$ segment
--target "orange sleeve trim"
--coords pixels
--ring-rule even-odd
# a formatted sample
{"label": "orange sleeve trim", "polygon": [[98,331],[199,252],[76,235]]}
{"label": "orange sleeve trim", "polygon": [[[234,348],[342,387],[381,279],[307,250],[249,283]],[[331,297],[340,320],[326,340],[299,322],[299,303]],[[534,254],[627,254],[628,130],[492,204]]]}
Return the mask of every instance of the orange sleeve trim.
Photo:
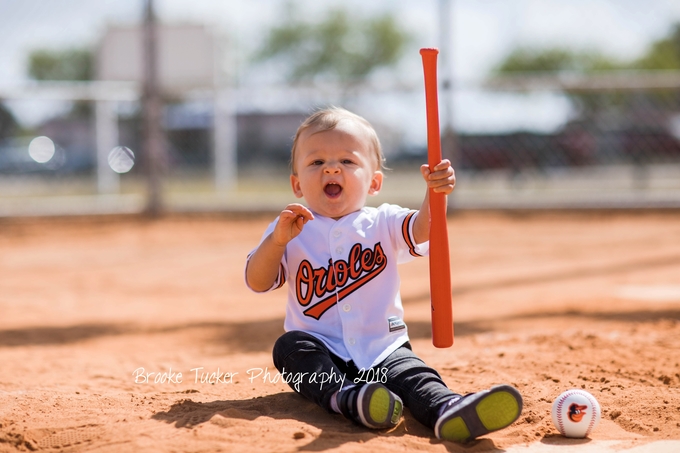
{"label": "orange sleeve trim", "polygon": [[286,282],[285,273],[284,269],[283,264],[280,264],[278,280],[279,280],[279,284],[273,289],[278,289],[282,287]]}
{"label": "orange sleeve trim", "polygon": [[403,238],[407,245],[409,249],[409,253],[414,257],[418,257],[423,256],[416,252],[416,245],[413,240],[409,232],[411,229],[411,223],[417,211],[412,211],[407,215],[402,224],[402,234]]}

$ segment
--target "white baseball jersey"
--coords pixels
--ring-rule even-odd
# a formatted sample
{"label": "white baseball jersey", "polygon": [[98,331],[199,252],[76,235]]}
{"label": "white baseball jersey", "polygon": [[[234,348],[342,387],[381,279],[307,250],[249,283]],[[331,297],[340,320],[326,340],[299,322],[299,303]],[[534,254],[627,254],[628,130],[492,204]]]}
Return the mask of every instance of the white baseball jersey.
{"label": "white baseball jersey", "polygon": [[[399,289],[401,284],[396,265],[428,253],[428,243],[416,245],[412,232],[416,212],[393,205],[384,204],[377,208],[366,207],[336,221],[314,213],[314,220],[307,222],[300,234],[287,245],[276,281],[269,291],[288,283],[288,298],[284,327],[286,331],[303,331],[318,338],[336,355],[346,361],[353,360],[357,367],[366,369],[379,363],[408,340],[407,328],[403,320],[403,310]],[[263,240],[273,231],[278,218],[266,230]]]}

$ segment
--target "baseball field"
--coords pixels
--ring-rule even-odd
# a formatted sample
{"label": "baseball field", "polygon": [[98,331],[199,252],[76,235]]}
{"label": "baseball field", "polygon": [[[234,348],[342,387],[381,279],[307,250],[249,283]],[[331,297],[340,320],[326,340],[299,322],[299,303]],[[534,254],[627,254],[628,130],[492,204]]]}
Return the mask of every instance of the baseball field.
{"label": "baseball field", "polygon": [[[454,347],[436,350],[431,343],[427,258],[402,266],[402,295],[414,350],[440,372],[451,389],[464,394],[504,382],[520,389],[526,403],[520,419],[510,427],[462,446],[437,440],[407,412],[399,426],[390,432],[370,431],[329,414],[291,392],[273,367],[270,348],[283,330],[285,290],[258,296],[243,285],[243,262],[273,216],[220,216],[168,217],[153,221],[119,217],[64,219],[5,220],[0,223],[0,452],[28,451],[99,452],[177,451],[196,452],[282,452],[305,451],[370,452],[419,451],[433,452],[600,451],[680,451],[680,213],[551,213],[515,214],[468,212],[449,217],[455,332]],[[602,420],[588,439],[567,439],[558,434],[549,414],[553,400],[564,390],[581,387],[596,397],[602,408]]]}

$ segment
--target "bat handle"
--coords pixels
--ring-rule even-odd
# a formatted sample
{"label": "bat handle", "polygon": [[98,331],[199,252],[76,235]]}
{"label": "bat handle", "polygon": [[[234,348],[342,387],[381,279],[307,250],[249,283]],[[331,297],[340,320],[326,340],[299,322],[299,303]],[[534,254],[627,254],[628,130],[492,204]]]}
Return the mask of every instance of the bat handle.
{"label": "bat handle", "polygon": [[442,159],[440,135],[438,103],[437,76],[437,60],[439,51],[435,48],[424,48],[419,51],[422,57],[424,73],[425,85],[427,124],[428,164],[432,170]]}

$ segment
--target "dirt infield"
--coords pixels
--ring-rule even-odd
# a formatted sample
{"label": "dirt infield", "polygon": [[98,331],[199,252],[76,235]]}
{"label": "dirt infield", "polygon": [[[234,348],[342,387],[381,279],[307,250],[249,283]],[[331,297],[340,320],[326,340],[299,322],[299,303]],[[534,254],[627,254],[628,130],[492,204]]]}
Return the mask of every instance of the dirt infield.
{"label": "dirt infield", "polygon": [[[256,245],[269,219],[171,218],[151,222],[131,219],[8,221],[0,223],[0,451],[230,451],[327,451],[360,452],[400,451],[463,452],[502,451],[526,445],[568,445],[571,452],[591,442],[614,440],[624,449],[680,436],[680,214],[548,214],[520,216],[466,213],[450,218],[456,344],[450,349],[434,349],[429,338],[428,262],[424,258],[402,267],[402,294],[414,350],[441,372],[449,387],[463,394],[504,382],[518,386],[526,401],[521,419],[509,428],[463,446],[437,440],[407,412],[401,424],[391,432],[371,432],[327,413],[299,397],[277,379],[269,352],[282,330],[285,292],[256,295],[245,289],[242,274],[245,255]],[[589,440],[568,440],[558,435],[550,420],[550,405],[560,392],[570,388],[586,388],[600,401],[604,418]]]}

